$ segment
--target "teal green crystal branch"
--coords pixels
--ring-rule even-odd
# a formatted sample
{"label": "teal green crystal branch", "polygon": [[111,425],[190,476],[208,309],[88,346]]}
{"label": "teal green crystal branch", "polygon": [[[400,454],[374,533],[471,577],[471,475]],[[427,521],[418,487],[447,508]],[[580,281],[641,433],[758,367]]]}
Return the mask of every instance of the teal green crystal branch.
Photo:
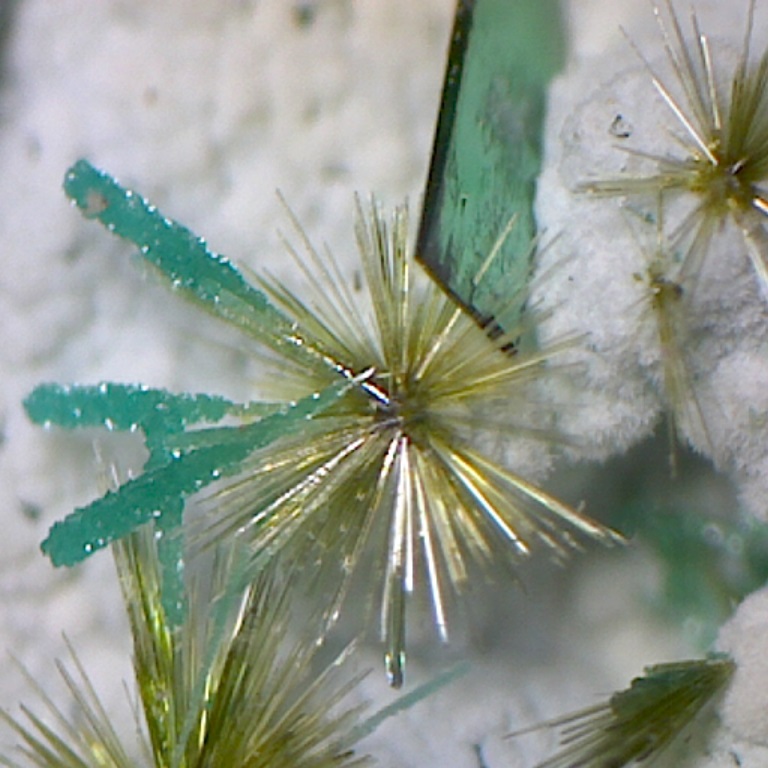
{"label": "teal green crystal branch", "polygon": [[240,325],[244,315],[254,320],[254,327],[290,328],[290,321],[269,302],[263,292],[250,285],[227,259],[210,251],[205,242],[183,226],[167,218],[141,196],[124,188],[109,175],[95,168],[85,160],[80,160],[65,174],[64,191],[87,218],[95,218],[115,234],[138,246],[145,261],[158,269],[174,288],[190,299],[204,304],[206,308]]}
{"label": "teal green crystal branch", "polygon": [[150,456],[146,469],[165,460],[170,452],[167,436],[185,431],[190,425],[205,422],[218,422],[228,416],[243,417],[265,415],[278,407],[261,403],[237,404],[223,397],[206,394],[177,394],[144,386],[104,382],[97,385],[80,385],[68,386],[48,383],[40,385],[24,400],[24,406],[29,417],[34,423],[68,429],[95,427],[105,427],[111,431],[142,431]]}
{"label": "teal green crystal branch", "polygon": [[[148,520],[146,505],[152,494],[152,483],[159,480],[162,486],[172,469],[177,481],[194,463],[186,456],[186,466],[181,466],[182,455],[177,446],[179,433],[196,423],[218,421],[229,415],[242,417],[274,411],[276,406],[255,403],[242,406],[219,396],[175,394],[138,385],[102,383],[94,386],[63,386],[55,384],[40,384],[25,400],[24,405],[32,422],[69,428],[103,426],[116,431],[142,431],[149,454],[144,474],[137,482],[143,485],[144,493],[131,486],[123,497],[113,493],[74,513],[53,528],[43,547],[55,564],[71,565],[107,543],[131,531]],[[156,504],[151,514],[160,535],[159,547],[165,586],[166,611],[173,620],[180,621],[184,614],[183,563],[183,537],[170,535],[182,522],[183,502],[181,497],[163,498],[156,493]],[[118,497],[134,504],[141,500],[146,504],[125,509]],[[209,453],[211,461],[223,459]],[[199,430],[197,441],[205,440]],[[198,455],[198,467],[205,458]]]}
{"label": "teal green crystal branch", "polygon": [[166,431],[181,431],[190,423],[221,421],[227,414],[242,415],[248,412],[250,406],[243,406],[220,396],[208,395],[175,394],[141,385],[128,385],[116,383],[103,383],[93,386],[67,386],[56,384],[40,384],[25,400],[25,408],[30,418],[39,425],[45,422],[70,429],[77,427],[104,426],[111,430],[147,430],[159,425]]}
{"label": "teal green crystal branch", "polygon": [[287,359],[305,366],[335,368],[323,351],[307,345],[297,332],[294,322],[270,302],[265,293],[245,280],[243,276],[228,259],[209,250],[205,241],[180,224],[166,217],[140,195],[121,186],[114,178],[81,159],[65,174],[64,191],[87,218],[96,219],[115,234],[137,246],[145,263],[154,268],[172,289],[217,317],[235,326]]}
{"label": "teal green crystal branch", "polygon": [[[41,547],[55,565],[74,565],[95,551],[124,536],[151,520],[181,512],[185,498],[212,483],[239,472],[245,460],[255,451],[284,436],[298,431],[311,419],[321,413],[345,394],[350,385],[341,381],[320,393],[314,393],[252,424],[195,430],[186,434],[183,447],[172,448],[169,462],[148,471],[94,502],[76,510],[62,521],[54,524]],[[168,441],[166,432],[161,438]]]}

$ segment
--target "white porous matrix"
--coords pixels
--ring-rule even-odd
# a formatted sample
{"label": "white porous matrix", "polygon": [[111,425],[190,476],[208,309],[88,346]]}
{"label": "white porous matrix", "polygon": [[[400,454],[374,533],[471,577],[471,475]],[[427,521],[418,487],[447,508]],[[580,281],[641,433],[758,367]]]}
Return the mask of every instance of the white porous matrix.
{"label": "white porous matrix", "polygon": [[[280,188],[315,244],[328,243],[348,277],[359,264],[353,241],[353,192],[375,192],[390,206],[408,196],[417,211],[426,173],[454,0],[61,0],[17,0],[4,48],[0,135],[0,226],[4,264],[0,277],[0,517],[5,535],[0,550],[0,652],[13,651],[55,700],[68,702],[53,674],[54,657],[65,655],[60,633],[65,630],[117,724],[132,730],[122,681],[131,681],[129,641],[108,553],[72,570],[55,570],[37,549],[51,524],[104,491],[91,443],[103,434],[45,431],[28,423],[20,402],[41,381],[87,384],[109,380],[240,398],[251,397],[255,363],[237,339],[142,275],[130,261],[131,248],[71,209],[60,187],[65,170],[81,155],[141,192],[241,266],[270,271],[293,286],[300,285],[275,231],[289,228],[273,190]],[[627,144],[651,153],[681,151],[669,132],[683,132],[652,87],[651,76],[618,30],[620,23],[652,63],[665,67],[658,31],[646,0],[573,0],[573,63],[552,91],[547,168],[541,181],[539,215],[552,243],[543,258],[559,263],[542,284],[554,312],[546,332],[555,337],[584,332],[591,351],[581,357],[586,386],[553,393],[562,402],[561,425],[589,457],[614,455],[651,432],[664,403],[663,364],[647,296],[649,255],[655,254],[655,226],[644,221],[648,200],[578,196],[572,189],[580,182],[653,171],[653,164],[615,148]],[[590,549],[575,572],[535,568],[521,588],[501,579],[495,589],[473,593],[466,643],[458,631],[450,649],[475,661],[469,677],[389,722],[363,745],[385,766],[467,768],[490,768],[527,768],[557,747],[551,740],[504,739],[513,730],[606,698],[649,664],[697,654],[648,607],[659,573],[632,550],[598,555]],[[702,436],[683,411],[679,428],[703,453],[716,446],[717,463],[737,479],[746,508],[764,519],[768,465],[764,435],[768,381],[765,304],[738,232],[724,232],[725,258],[711,248],[689,315],[683,315],[685,367],[707,428]],[[768,718],[756,716],[757,693],[767,691],[765,605],[758,594],[743,605],[720,642],[739,664],[712,760],[694,757],[691,765],[724,768],[764,768],[759,745],[768,743]],[[746,0],[694,2],[703,29],[717,33],[711,45],[727,70],[737,59],[744,33]],[[423,649],[417,642],[408,673],[416,684],[440,668],[425,605]],[[26,680],[2,664],[2,705],[17,714],[16,703],[38,704]],[[374,667],[365,691],[376,707],[390,701],[377,650],[367,651],[363,665]],[[768,5],[758,0],[752,44],[757,55],[766,44]],[[3,729],[0,750],[15,739]],[[690,32],[686,0],[680,18]],[[664,231],[675,224],[670,207]]]}
{"label": "white porous matrix", "polygon": [[[729,215],[704,224],[712,229],[694,243],[694,227],[713,212],[691,213],[700,201],[692,191],[665,190],[660,196],[654,185],[632,181],[659,175],[661,158],[690,159],[694,136],[653,83],[655,77],[682,114],[690,111],[685,90],[665,50],[665,40],[649,3],[639,1],[615,5],[625,34],[588,36],[588,29],[604,29],[597,2],[573,9],[573,39],[578,42],[567,70],[552,86],[546,142],[546,167],[538,183],[537,220],[555,242],[543,252],[540,268],[549,272],[539,300],[555,310],[543,333],[555,336],[566,331],[583,333],[587,344],[572,355],[579,360],[578,373],[556,395],[578,406],[561,411],[562,427],[581,436],[581,456],[603,458],[621,451],[649,434],[665,413],[681,439],[703,454],[734,480],[745,514],[768,520],[768,292],[753,264],[743,230]],[[692,766],[765,766],[768,742],[765,590],[744,602],[721,634],[720,647],[734,656],[738,670],[720,713],[723,724],[707,757]],[[720,108],[730,105],[732,81],[743,58],[749,2],[715,2],[675,3],[674,10],[700,83],[707,83],[700,61],[710,59]],[[768,43],[768,3],[755,2],[747,72],[757,67]],[[681,56],[668,6],[662,1],[657,9],[676,57]],[[755,129],[768,132],[767,93],[755,118]],[[768,218],[755,211],[753,218],[765,233]],[[698,32],[707,40],[697,44]]]}
{"label": "white porous matrix", "polygon": [[[646,3],[638,3],[645,14],[626,12],[625,32],[597,54],[582,51],[552,88],[547,140],[547,166],[538,187],[538,221],[556,241],[542,256],[542,269],[560,264],[544,287],[543,303],[556,309],[546,333],[578,332],[585,335],[586,351],[580,353],[584,374],[572,391],[582,407],[564,408],[563,421],[569,432],[582,436],[582,449],[588,456],[607,457],[650,433],[662,413],[667,413],[679,436],[735,478],[745,511],[767,520],[768,439],[768,288],[753,262],[743,226],[756,225],[764,242],[768,217],[753,208],[745,225],[726,213],[702,208],[699,193],[658,183],[668,159],[687,162],[702,153],[697,144],[702,130],[684,89],[697,86],[711,104],[703,61],[710,58],[721,120],[727,121],[731,83],[741,62],[747,25],[748,0],[738,3],[693,3],[695,17],[706,42],[698,46],[688,5],[675,9],[685,46],[678,45],[672,16],[663,2],[657,10],[675,57],[690,56],[698,84],[676,72],[665,52],[663,33]],[[768,6],[756,3],[747,71],[756,67],[767,42]],[[768,137],[768,94],[758,102],[765,112],[755,115],[756,128]],[[663,88],[674,108],[661,95]]]}
{"label": "white porous matrix", "polygon": [[[211,248],[254,270],[267,270],[290,283],[298,284],[277,229],[293,233],[275,191],[279,188],[319,248],[328,242],[349,278],[359,266],[353,231],[354,192],[375,192],[387,206],[417,197],[425,179],[453,4],[450,0],[419,2],[274,1],[142,0],[0,0],[3,48],[0,135],[0,222],[4,266],[0,275],[0,520],[6,534],[0,547],[0,641],[2,705],[17,714],[20,701],[37,703],[28,682],[5,660],[13,652],[52,696],[67,702],[55,673],[54,659],[66,656],[62,632],[71,640],[109,710],[118,712],[129,737],[134,727],[123,684],[132,678],[127,630],[109,553],[75,569],[54,569],[38,548],[50,524],[104,492],[104,482],[91,443],[103,440],[103,430],[86,434],[45,431],[28,422],[21,400],[41,381],[92,383],[102,381],[139,382],[176,391],[217,392],[236,398],[253,398],[254,364],[235,336],[167,292],[132,263],[132,248],[77,214],[62,192],[63,173],[82,156],[146,195],[164,211],[207,239]],[[7,756],[15,739],[2,727],[0,752]],[[116,455],[126,470],[125,452],[106,449],[107,460]]]}

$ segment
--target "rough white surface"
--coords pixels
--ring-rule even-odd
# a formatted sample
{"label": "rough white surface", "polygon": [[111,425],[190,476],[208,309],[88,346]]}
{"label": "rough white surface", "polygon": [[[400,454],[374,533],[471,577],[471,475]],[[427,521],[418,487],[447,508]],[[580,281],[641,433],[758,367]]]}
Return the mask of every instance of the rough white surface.
{"label": "rough white surface", "polygon": [[[738,664],[734,679],[721,708],[721,713],[723,728],[728,738],[721,741],[732,741],[731,746],[735,754],[742,755],[742,766],[759,765],[768,758],[768,733],[765,714],[768,709],[768,662],[765,651],[766,639],[768,635],[768,589],[764,589],[748,597],[741,605],[731,620],[722,628],[718,640],[718,647],[732,656]],[[749,762],[746,761],[745,755],[749,755]]]}
{"label": "rough white surface", "polygon": [[[0,420],[5,440],[0,450],[0,514],[5,531],[0,569],[0,646],[20,657],[36,680],[51,680],[53,658],[63,654],[61,632],[67,633],[111,705],[123,704],[122,680],[131,679],[126,632],[108,555],[71,571],[54,571],[37,549],[49,524],[100,493],[99,471],[90,445],[96,434],[47,434],[26,422],[20,401],[38,381],[91,382],[114,380],[247,397],[250,381],[248,351],[236,347],[240,341],[145,279],[130,259],[131,249],[72,211],[61,189],[64,171],[82,155],[155,200],[167,212],[206,236],[211,247],[254,269],[266,268],[295,283],[276,229],[288,223],[274,191],[280,188],[317,244],[332,243],[347,272],[356,267],[352,228],[353,193],[375,191],[390,205],[419,192],[426,171],[451,3],[325,2],[306,6],[317,12],[311,25],[299,24],[301,2],[125,2],[121,0],[26,0],[19,4],[7,48],[0,134],[0,241],[5,243],[0,288],[2,315]],[[3,702],[8,704],[32,697],[28,687],[9,665],[3,665]]]}
{"label": "rough white surface", "polygon": [[[235,1],[221,5],[200,0],[21,0],[8,47],[0,129],[0,241],[3,245],[0,418],[5,439],[0,448],[0,518],[5,531],[0,569],[0,646],[19,655],[37,680],[50,680],[52,657],[63,654],[60,633],[66,630],[111,708],[123,699],[121,680],[130,678],[126,636],[107,555],[70,572],[53,570],[36,549],[50,523],[99,493],[99,477],[91,446],[94,435],[47,434],[25,422],[20,400],[38,382],[138,381],[155,386],[247,396],[252,365],[237,337],[219,329],[142,277],[129,258],[130,249],[72,212],[61,191],[63,172],[80,155],[134,186],[234,260],[296,282],[275,232],[288,226],[273,191],[279,187],[316,243],[329,242],[348,273],[356,267],[352,233],[352,192],[374,192],[391,205],[409,195],[416,209],[425,176],[453,2],[448,0]],[[479,768],[478,744],[488,768],[531,765],[542,747],[501,738],[507,731],[579,707],[622,686],[645,665],[690,652],[644,609],[644,586],[654,579],[650,565],[613,558],[596,560],[583,579],[532,576],[527,595],[501,587],[478,600],[475,619],[455,647],[478,660],[471,676],[387,725],[366,744],[383,765]],[[566,218],[589,219],[590,227],[569,226],[568,253],[588,260],[584,269],[567,262],[580,290],[611,295],[607,309],[588,299],[577,309],[565,291],[551,293],[564,307],[563,331],[590,330],[605,353],[591,361],[586,421],[594,455],[607,456],[649,432],[658,408],[653,351],[632,358],[644,332],[637,329],[637,246],[606,205],[574,209],[553,148],[553,169],[543,184],[555,232]],[[558,85],[549,144],[554,148],[565,116],[593,99],[601,74],[637,66],[616,26],[622,22],[639,44],[657,45],[646,2],[589,1],[574,8],[575,80]],[[766,413],[766,362],[741,343],[717,359],[708,385],[712,390],[751,386],[753,391],[725,405],[734,443],[753,426],[751,403]],[[753,441],[742,493],[752,507],[761,501],[758,483],[768,477],[764,442]],[[729,10],[722,20],[709,14],[723,3],[695,3],[704,25],[726,36],[741,34],[740,16]],[[4,666],[0,684],[4,705],[33,698],[22,679]],[[412,679],[431,675],[441,657],[429,642],[413,652]],[[589,229],[611,227],[612,263],[602,263]],[[376,705],[389,700],[372,650],[369,661],[378,668],[365,690]],[[747,679],[761,670],[757,653],[738,655]],[[761,603],[749,601],[733,621],[765,614]],[[744,727],[737,739],[750,744],[768,733]],[[309,9],[310,23],[300,24],[301,8]]]}
{"label": "rough white surface", "polygon": [[[766,378],[768,374],[768,303],[750,262],[742,232],[730,221],[714,233],[707,253],[700,260],[698,248],[691,274],[682,273],[668,235],[677,229],[696,200],[689,196],[663,202],[661,225],[654,197],[631,196],[607,198],[577,192],[579,186],[590,182],[647,177],[659,171],[654,157],[686,157],[679,138],[691,141],[682,124],[654,88],[650,66],[684,110],[682,91],[664,55],[661,35],[648,8],[646,25],[626,26],[628,36],[650,65],[644,64],[627,40],[576,59],[553,87],[547,142],[549,163],[539,182],[538,198],[539,222],[558,238],[542,259],[542,269],[561,263],[544,286],[543,305],[558,308],[547,331],[555,336],[573,330],[585,334],[588,344],[574,355],[584,362],[584,379],[574,379],[572,391],[559,396],[589,403],[591,407],[564,409],[563,426],[582,437],[583,452],[600,458],[649,434],[664,407],[673,410],[681,437],[733,476],[747,511],[766,520],[766,475],[758,470],[768,462]],[[745,15],[719,4],[694,3],[700,30],[709,34],[714,70],[727,86],[746,30]],[[666,310],[675,335],[675,344],[661,344],[659,328],[663,320],[653,303],[648,273],[654,259],[662,261],[664,278],[680,283],[684,297]],[[757,4],[752,50],[763,51],[768,13],[765,4]],[[664,358],[671,359],[684,384],[677,391],[671,388]],[[680,8],[677,15],[688,40],[693,35],[687,9]]]}
{"label": "rough white surface", "polygon": [[[559,263],[543,292],[542,303],[556,308],[547,332],[554,335],[579,329],[588,339],[585,349],[573,354],[582,364],[583,375],[555,395],[580,406],[562,409],[561,423],[570,432],[582,435],[581,454],[603,458],[647,435],[670,398],[664,389],[657,314],[651,307],[646,273],[656,250],[657,225],[642,218],[657,211],[647,199],[596,199],[574,193],[577,185],[593,180],[652,175],[656,162],[641,154],[679,157],[683,153],[675,137],[685,131],[654,88],[650,73],[625,40],[602,35],[597,46],[581,37],[597,20],[602,3],[585,4],[574,25],[577,52],[567,72],[553,85],[547,139],[548,164],[540,180],[538,194],[539,221],[558,240],[544,253],[543,269]],[[768,398],[768,311],[740,232],[731,224],[716,233],[698,279],[688,315],[678,319],[679,350],[691,387],[685,397],[696,402],[706,433],[690,417],[691,409],[677,414],[680,430],[693,446],[729,473],[735,482],[744,510],[764,520],[768,517]],[[721,633],[717,648],[732,654],[739,667],[720,712],[722,724],[710,746],[710,755],[690,763],[707,767],[762,766],[768,762],[766,633],[768,598],[763,591],[745,601]],[[690,4],[711,44],[716,67],[729,74],[744,40],[747,3],[698,2]],[[633,42],[679,99],[648,4],[635,2],[612,6]],[[752,53],[762,54],[768,29],[768,6],[757,2]],[[673,230],[687,203],[683,200],[664,210],[665,225]],[[689,8],[677,6],[685,33],[690,34]]]}

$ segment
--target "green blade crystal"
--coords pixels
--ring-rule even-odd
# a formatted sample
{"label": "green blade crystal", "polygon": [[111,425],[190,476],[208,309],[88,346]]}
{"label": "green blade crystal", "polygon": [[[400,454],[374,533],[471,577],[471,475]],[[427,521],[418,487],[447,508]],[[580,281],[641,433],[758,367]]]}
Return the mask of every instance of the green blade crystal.
{"label": "green blade crystal", "polygon": [[[458,0],[417,246],[417,256],[436,281],[484,325],[494,320],[503,328],[512,328],[518,320],[530,266],[531,243],[536,231],[533,210],[535,182],[541,168],[543,123],[547,85],[564,62],[564,35],[559,0]],[[513,218],[515,222],[490,265],[485,264]]]}
{"label": "green blade crystal", "polygon": [[222,478],[234,475],[241,470],[243,463],[252,453],[281,437],[295,432],[334,403],[348,391],[350,384],[340,383],[308,396],[255,423],[242,426],[205,429],[190,434],[199,436],[197,441],[176,452],[167,463],[148,471],[87,506],[77,509],[63,520],[54,524],[41,548],[56,566],[77,564],[91,554],[153,519],[162,523],[163,517],[180,515],[185,498]]}

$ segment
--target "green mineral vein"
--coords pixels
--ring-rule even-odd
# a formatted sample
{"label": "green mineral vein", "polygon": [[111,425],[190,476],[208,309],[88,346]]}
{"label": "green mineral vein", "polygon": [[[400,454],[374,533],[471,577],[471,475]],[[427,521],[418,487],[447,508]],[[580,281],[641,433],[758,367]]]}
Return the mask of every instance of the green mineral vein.
{"label": "green mineral vein", "polygon": [[[484,324],[494,318],[503,328],[513,328],[518,320],[530,267],[531,242],[536,232],[533,210],[535,182],[541,168],[543,125],[547,85],[563,64],[565,48],[563,24],[559,0],[459,0],[456,14],[417,245],[417,257],[439,283]],[[513,216],[516,222],[481,281],[477,281],[492,250]]]}

